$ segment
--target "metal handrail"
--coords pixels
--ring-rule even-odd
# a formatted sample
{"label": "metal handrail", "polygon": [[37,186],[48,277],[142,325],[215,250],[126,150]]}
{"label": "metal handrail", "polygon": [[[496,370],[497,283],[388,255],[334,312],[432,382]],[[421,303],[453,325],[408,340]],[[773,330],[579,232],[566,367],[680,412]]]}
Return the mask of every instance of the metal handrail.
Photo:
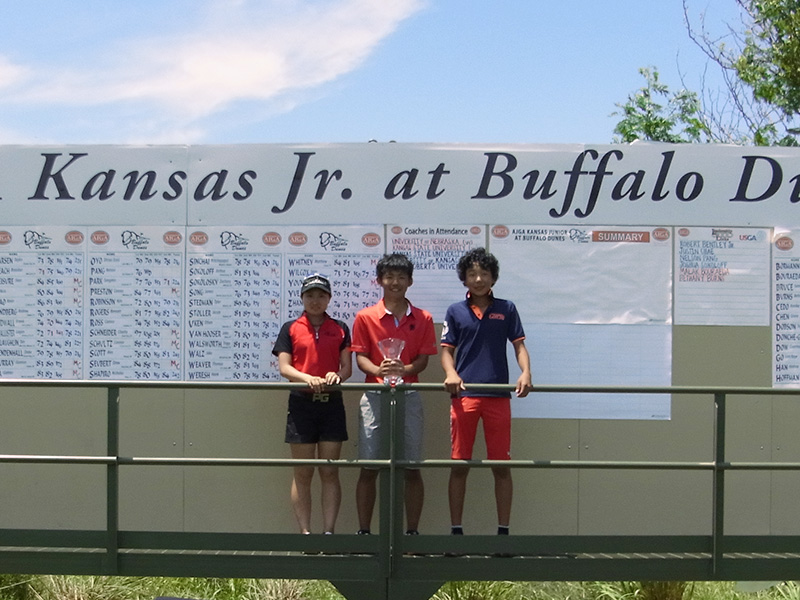
{"label": "metal handrail", "polygon": [[[171,389],[273,390],[308,389],[301,383],[176,381],[78,380],[60,381],[54,380],[0,379],[0,386],[105,388],[107,392],[107,451],[105,456],[89,456],[0,454],[0,463],[63,464],[88,464],[105,465],[107,472],[107,527],[105,533],[105,571],[111,575],[117,572],[120,546],[119,515],[119,467],[133,465],[287,467],[301,465],[334,465],[345,468],[373,467],[381,470],[380,503],[380,537],[363,544],[380,548],[377,554],[381,573],[388,576],[395,571],[402,556],[403,538],[403,468],[445,468],[460,464],[478,468],[498,466],[523,469],[641,469],[704,470],[713,472],[713,518],[711,538],[712,573],[716,575],[724,553],[724,517],[725,475],[728,470],[800,470],[800,462],[727,462],[725,455],[726,400],[729,395],[772,396],[790,396],[800,394],[798,389],[724,386],[631,386],[537,385],[532,393],[692,394],[713,397],[715,408],[714,451],[711,461],[637,461],[513,460],[507,461],[473,460],[468,461],[435,459],[412,461],[401,459],[403,440],[403,411],[396,411],[398,392],[408,390],[444,392],[443,384],[417,383],[391,389],[377,384],[349,383],[331,387],[344,391],[382,391],[384,406],[390,416],[390,435],[383,437],[386,460],[251,458],[188,458],[119,456],[119,395],[121,389]],[[513,391],[514,385],[466,385],[469,390]],[[332,544],[331,540],[314,540],[323,547]],[[282,540],[293,540],[292,536],[273,534]],[[292,547],[303,547],[301,542],[291,541]],[[501,540],[492,540],[489,545],[498,544]]]}

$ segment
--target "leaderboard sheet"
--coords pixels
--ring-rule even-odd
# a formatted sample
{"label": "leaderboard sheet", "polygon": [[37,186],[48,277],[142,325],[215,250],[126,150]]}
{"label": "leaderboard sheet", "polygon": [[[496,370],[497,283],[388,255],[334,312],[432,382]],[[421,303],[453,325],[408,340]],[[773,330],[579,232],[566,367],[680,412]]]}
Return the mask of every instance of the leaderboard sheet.
{"label": "leaderboard sheet", "polygon": [[375,265],[384,251],[383,227],[373,226],[294,227],[288,228],[239,227],[177,228],[166,226],[122,227],[20,227],[6,228],[0,236],[0,377],[87,380],[127,379],[148,380],[273,381],[280,379],[272,347],[282,323],[301,314],[300,285],[304,277],[317,271],[331,278],[335,291],[329,313],[350,323],[359,309],[380,299],[380,289],[374,281]]}

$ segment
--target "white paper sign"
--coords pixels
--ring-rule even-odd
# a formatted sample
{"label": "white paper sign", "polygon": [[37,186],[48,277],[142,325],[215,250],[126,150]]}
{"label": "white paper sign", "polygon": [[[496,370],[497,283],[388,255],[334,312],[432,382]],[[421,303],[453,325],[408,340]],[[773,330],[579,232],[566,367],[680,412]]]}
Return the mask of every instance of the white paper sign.
{"label": "white paper sign", "polygon": [[769,322],[769,289],[770,231],[765,229],[718,227],[685,227],[676,229],[674,282],[675,288],[675,323],[682,325],[739,325],[766,326]]}

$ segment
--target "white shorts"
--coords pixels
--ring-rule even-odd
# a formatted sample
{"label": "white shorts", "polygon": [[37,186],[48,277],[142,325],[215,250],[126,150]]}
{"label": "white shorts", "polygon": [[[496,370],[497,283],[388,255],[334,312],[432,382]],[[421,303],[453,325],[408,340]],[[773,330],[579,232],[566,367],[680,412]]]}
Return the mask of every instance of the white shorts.
{"label": "white shorts", "polygon": [[[359,459],[370,460],[385,458],[380,455],[381,416],[380,411],[381,392],[370,392],[364,393],[360,401],[359,422],[359,438],[358,453]],[[398,401],[398,409],[404,409],[405,427],[405,450],[403,458],[407,460],[422,460],[423,424],[423,411],[422,400],[418,391],[406,391]]]}

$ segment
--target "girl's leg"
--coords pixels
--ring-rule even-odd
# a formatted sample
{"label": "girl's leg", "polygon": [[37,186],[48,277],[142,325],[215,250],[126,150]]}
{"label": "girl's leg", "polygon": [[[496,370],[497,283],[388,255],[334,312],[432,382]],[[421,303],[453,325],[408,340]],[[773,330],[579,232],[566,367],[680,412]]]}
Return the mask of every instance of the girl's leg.
{"label": "girl's leg", "polygon": [[[314,470],[312,466],[299,466],[294,468],[294,476],[291,489],[291,500],[296,519],[302,533],[310,533],[311,511],[311,486]],[[292,459],[315,459],[316,444],[294,444],[290,444]]]}
{"label": "girl's leg", "polygon": [[[338,473],[338,467],[326,466],[319,468],[321,484],[321,497],[324,532],[329,532],[333,533],[341,502],[341,488]],[[334,460],[339,459],[341,450],[341,442],[318,442],[318,458]]]}

